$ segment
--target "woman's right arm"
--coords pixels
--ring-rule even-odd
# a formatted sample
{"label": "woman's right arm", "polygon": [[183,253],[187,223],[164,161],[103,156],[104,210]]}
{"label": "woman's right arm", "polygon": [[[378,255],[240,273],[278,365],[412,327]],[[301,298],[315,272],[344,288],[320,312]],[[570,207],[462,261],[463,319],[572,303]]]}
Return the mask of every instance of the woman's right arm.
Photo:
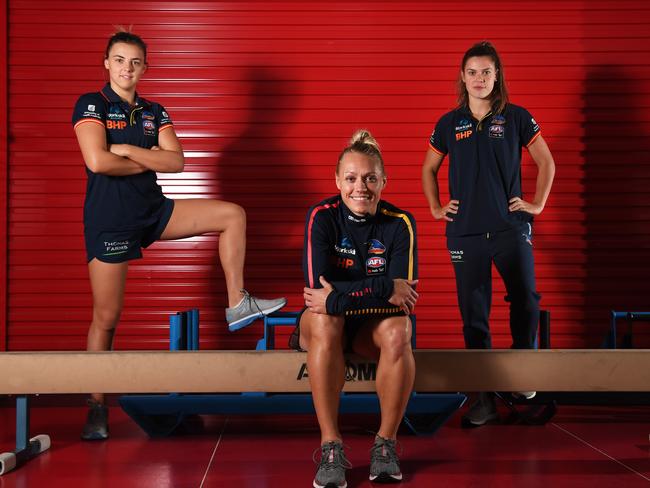
{"label": "woman's right arm", "polygon": [[85,163],[89,170],[95,173],[113,176],[125,176],[143,173],[148,169],[131,160],[117,155],[110,152],[107,147],[105,128],[102,123],[89,120],[90,121],[78,124],[75,128],[75,132]]}
{"label": "woman's right arm", "polygon": [[424,161],[422,171],[422,185],[425,196],[429,204],[432,215],[437,219],[443,219],[447,221],[454,221],[447,214],[456,214],[458,210],[459,200],[451,200],[443,207],[440,201],[438,178],[438,173],[445,156],[429,148]]}

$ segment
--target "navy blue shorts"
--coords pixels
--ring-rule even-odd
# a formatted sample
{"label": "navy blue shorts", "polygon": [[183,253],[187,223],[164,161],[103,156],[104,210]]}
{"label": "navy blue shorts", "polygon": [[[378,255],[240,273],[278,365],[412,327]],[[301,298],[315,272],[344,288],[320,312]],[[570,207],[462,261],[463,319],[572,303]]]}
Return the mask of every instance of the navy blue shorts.
{"label": "navy blue shorts", "polygon": [[[352,347],[354,339],[361,328],[364,324],[373,319],[390,317],[393,315],[373,315],[371,316],[345,317],[343,333],[345,337],[344,352],[352,352]],[[289,347],[297,351],[302,351],[299,344],[300,332],[300,322],[303,314],[307,308],[305,307],[300,311],[296,321],[296,326],[289,338]]]}
{"label": "navy blue shorts", "polygon": [[103,262],[112,263],[121,263],[142,257],[142,248],[146,248],[159,239],[166,227],[171,217],[174,206],[174,200],[166,199],[158,211],[154,223],[140,229],[118,230],[102,230],[85,228],[84,235],[88,262],[95,258]]}

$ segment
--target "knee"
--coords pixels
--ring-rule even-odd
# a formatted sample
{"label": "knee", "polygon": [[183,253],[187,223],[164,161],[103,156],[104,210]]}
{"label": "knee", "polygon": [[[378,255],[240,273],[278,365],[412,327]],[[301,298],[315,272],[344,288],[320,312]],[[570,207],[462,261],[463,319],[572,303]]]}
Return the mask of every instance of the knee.
{"label": "knee", "polygon": [[111,331],[117,327],[121,313],[121,307],[98,307],[96,306],[93,311],[93,326],[102,330]]}
{"label": "knee", "polygon": [[246,213],[243,207],[231,202],[219,201],[214,200],[213,202],[213,209],[211,216],[215,230],[222,232],[231,229],[239,231],[246,228]]}
{"label": "knee", "polygon": [[393,361],[396,361],[405,356],[412,353],[411,348],[411,331],[408,321],[401,318],[398,322],[394,324],[382,331],[380,337],[380,343],[381,355]]}
{"label": "knee", "polygon": [[340,317],[322,314],[315,314],[317,318],[310,325],[310,350],[317,348],[322,349],[336,349],[342,347],[343,325],[343,319]]}
{"label": "knee", "polygon": [[241,226],[245,226],[247,218],[244,208],[239,205],[230,202],[229,215],[229,220],[235,225]]}

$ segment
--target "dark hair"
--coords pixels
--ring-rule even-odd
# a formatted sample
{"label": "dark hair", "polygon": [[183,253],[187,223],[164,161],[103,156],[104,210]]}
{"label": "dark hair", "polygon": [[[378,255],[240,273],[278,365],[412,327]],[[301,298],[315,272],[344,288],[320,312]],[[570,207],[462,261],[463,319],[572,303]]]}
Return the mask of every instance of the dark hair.
{"label": "dark hair", "polygon": [[364,129],[360,129],[355,132],[349,142],[349,145],[340,153],[336,168],[336,174],[338,174],[341,161],[347,153],[354,152],[369,156],[375,159],[379,165],[382,175],[385,174],[384,169],[384,164],[379,145],[370,132]]}
{"label": "dark hair", "polygon": [[487,57],[491,58],[495,65],[496,71],[496,80],[495,85],[490,95],[490,99],[493,112],[500,113],[504,110],[509,100],[504,71],[499,55],[493,45],[487,41],[483,41],[473,45],[470,49],[465,52],[462,60],[461,67],[457,84],[458,88],[458,107],[463,107],[468,106],[468,93],[462,77],[467,61],[472,57]]}
{"label": "dark hair", "polygon": [[105,52],[105,59],[107,59],[109,55],[110,50],[114,44],[119,43],[133,44],[139,47],[143,50],[144,56],[144,63],[147,64],[147,47],[145,42],[137,35],[130,32],[123,28],[118,28],[117,32],[114,33],[109,39]]}

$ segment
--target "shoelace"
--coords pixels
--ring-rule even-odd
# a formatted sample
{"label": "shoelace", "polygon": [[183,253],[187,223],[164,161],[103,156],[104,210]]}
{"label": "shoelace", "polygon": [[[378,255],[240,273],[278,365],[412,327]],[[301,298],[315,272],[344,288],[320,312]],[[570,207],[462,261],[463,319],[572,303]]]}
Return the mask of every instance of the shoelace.
{"label": "shoelace", "polygon": [[[396,452],[397,444],[396,440],[387,439],[377,436],[375,443],[370,450],[373,457],[377,457],[383,462],[388,462],[386,463],[394,462],[399,466],[399,460]],[[402,453],[402,449],[401,444],[399,445],[400,451],[400,456]]]}
{"label": "shoelace", "polygon": [[[339,443],[329,442],[328,443],[314,450],[312,456],[312,460],[319,465],[319,469],[323,468],[328,471],[340,468],[350,469],[352,466],[345,456],[344,451],[345,446]],[[321,457],[320,461],[316,461],[316,454],[320,451],[321,453]]]}
{"label": "shoelace", "polygon": [[254,298],[245,289],[241,289],[240,292],[244,295],[244,299],[251,304],[251,308],[253,308],[253,306],[257,309],[259,313],[263,313],[261,309]]}

